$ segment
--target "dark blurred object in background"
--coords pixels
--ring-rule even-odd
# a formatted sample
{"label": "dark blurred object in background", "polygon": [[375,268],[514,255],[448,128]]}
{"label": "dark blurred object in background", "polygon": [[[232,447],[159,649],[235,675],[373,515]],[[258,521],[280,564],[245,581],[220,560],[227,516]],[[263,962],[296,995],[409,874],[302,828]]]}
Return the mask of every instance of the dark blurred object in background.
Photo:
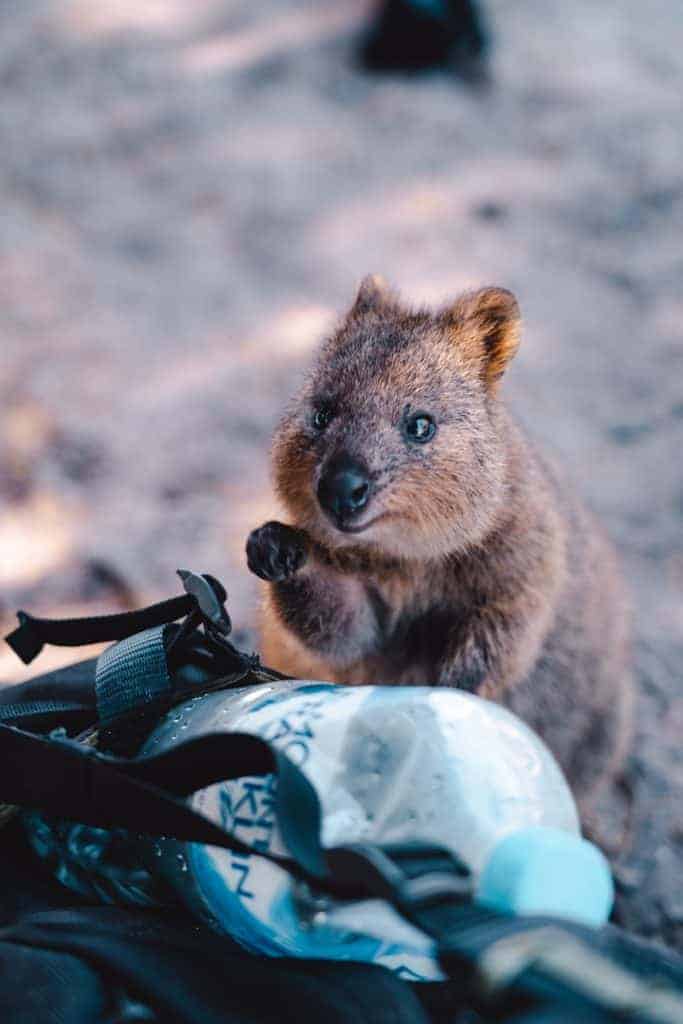
{"label": "dark blurred object in background", "polygon": [[386,0],[361,49],[361,62],[367,70],[413,72],[448,65],[467,78],[481,76],[489,39],[476,0]]}

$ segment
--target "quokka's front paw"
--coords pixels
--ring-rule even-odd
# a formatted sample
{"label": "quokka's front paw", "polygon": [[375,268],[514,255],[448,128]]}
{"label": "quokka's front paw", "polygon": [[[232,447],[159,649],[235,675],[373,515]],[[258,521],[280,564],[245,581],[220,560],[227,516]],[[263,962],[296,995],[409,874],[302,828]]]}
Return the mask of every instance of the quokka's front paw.
{"label": "quokka's front paw", "polygon": [[271,582],[281,582],[293,576],[303,564],[306,558],[306,537],[302,532],[294,528],[272,520],[255,530],[249,535],[246,546],[247,561],[249,569],[262,579]]}

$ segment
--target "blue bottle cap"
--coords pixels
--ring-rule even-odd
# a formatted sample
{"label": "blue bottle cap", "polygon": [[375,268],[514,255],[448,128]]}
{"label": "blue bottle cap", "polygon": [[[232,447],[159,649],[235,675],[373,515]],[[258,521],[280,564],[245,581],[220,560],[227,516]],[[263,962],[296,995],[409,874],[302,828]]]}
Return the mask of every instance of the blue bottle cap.
{"label": "blue bottle cap", "polygon": [[596,845],[578,836],[559,830],[538,826],[523,829],[508,835],[495,846],[481,874],[475,898],[477,902],[492,908],[521,915],[547,914],[598,927],[607,921],[613,905],[614,889],[609,863]]}

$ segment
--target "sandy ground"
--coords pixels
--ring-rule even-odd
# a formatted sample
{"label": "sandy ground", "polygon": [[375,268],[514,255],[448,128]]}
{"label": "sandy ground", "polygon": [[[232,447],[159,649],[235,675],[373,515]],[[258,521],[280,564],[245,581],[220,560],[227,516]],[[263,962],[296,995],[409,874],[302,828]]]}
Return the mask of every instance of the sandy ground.
{"label": "sandy ground", "polygon": [[[639,735],[633,766],[636,842],[622,869],[624,923],[683,946],[683,457],[683,18],[679,1],[490,0],[487,8],[497,36],[491,88],[472,92],[444,73],[411,80],[366,78],[352,67],[354,39],[370,8],[369,0],[155,1],[68,2],[0,5],[0,619],[7,626],[17,606],[55,614],[141,603],[175,593],[177,565],[210,571],[226,580],[234,622],[252,630],[258,591],[243,562],[244,537],[272,512],[266,456],[271,429],[315,345],[366,271],[381,271],[415,300],[444,300],[465,286],[499,282],[517,291],[526,317],[526,339],[506,387],[511,400],[531,429],[557,450],[621,547],[634,598],[638,633]],[[7,682],[29,675],[8,653],[0,655],[0,678]],[[45,657],[42,666],[73,658],[73,651]]]}

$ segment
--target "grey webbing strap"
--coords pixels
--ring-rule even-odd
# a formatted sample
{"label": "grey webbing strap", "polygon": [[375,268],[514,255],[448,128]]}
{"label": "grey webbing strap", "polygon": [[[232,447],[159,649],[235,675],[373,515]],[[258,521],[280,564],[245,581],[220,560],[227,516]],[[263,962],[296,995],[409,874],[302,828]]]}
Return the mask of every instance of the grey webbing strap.
{"label": "grey webbing strap", "polygon": [[134,635],[106,649],[97,660],[95,680],[95,690],[99,720],[106,722],[136,707],[141,707],[171,691],[171,680],[168,670],[164,640],[165,626],[159,626]]}

